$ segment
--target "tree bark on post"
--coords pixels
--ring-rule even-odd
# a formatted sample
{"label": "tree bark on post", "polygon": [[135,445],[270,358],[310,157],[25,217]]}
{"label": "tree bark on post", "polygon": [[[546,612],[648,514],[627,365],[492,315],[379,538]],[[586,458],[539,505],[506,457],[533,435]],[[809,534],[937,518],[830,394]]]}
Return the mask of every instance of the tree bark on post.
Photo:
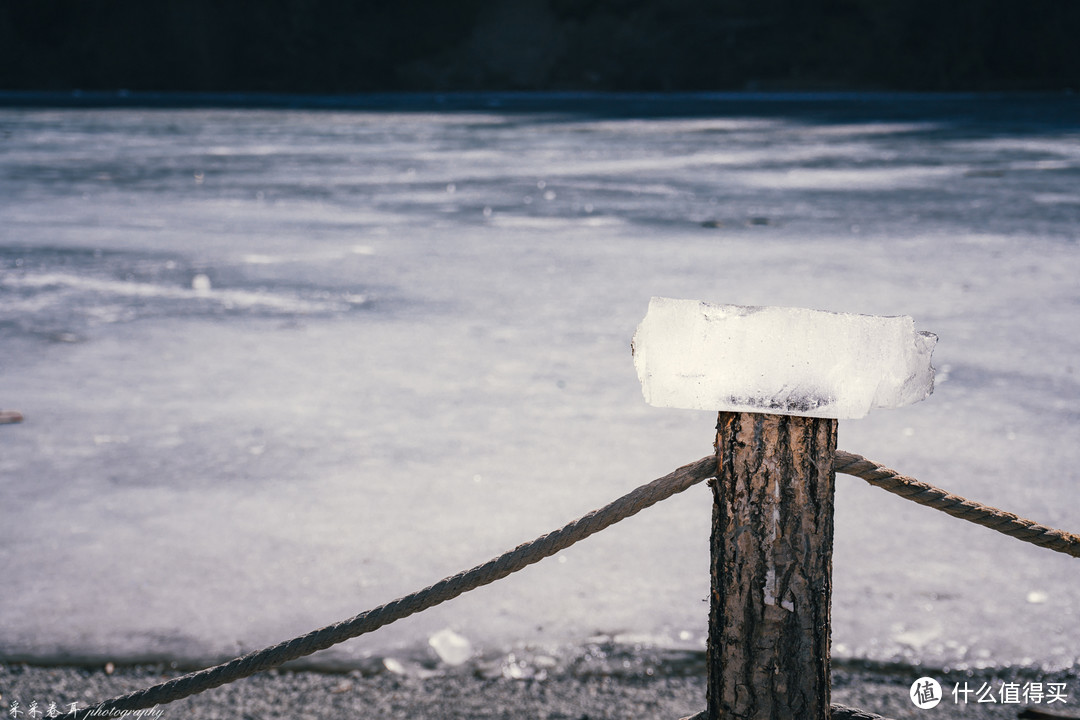
{"label": "tree bark on post", "polygon": [[738,412],[719,412],[716,437],[717,477],[713,485],[712,576],[708,654],[707,718],[749,720],[828,720],[830,710],[830,634],[831,564],[833,533],[834,462],[837,423],[836,419]]}

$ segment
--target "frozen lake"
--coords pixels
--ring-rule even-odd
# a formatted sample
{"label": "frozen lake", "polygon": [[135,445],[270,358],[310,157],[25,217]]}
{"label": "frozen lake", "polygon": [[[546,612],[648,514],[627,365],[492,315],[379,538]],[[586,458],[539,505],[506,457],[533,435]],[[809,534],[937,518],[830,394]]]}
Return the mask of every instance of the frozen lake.
{"label": "frozen lake", "polygon": [[[925,402],[840,423],[839,445],[927,482],[1059,528],[1080,531],[1080,101],[1075,97],[792,96],[568,97],[483,96],[466,99],[400,98],[347,109],[0,109],[0,408],[21,410],[26,422],[0,429],[0,659],[123,661],[156,658],[202,663],[266,645],[372,608],[556,528],[635,487],[710,453],[716,414],[646,406],[630,356],[629,342],[653,295],[749,305],[782,305],[915,318],[917,328],[938,333],[936,392]],[[1080,661],[1080,577],[1076,560],[919,507],[848,476],[837,477],[833,642],[835,657],[945,665],[1070,667]],[[450,627],[486,656],[580,646],[599,634],[676,649],[705,647],[710,493],[701,485],[513,577],[321,655],[324,664],[422,657],[429,637]]]}

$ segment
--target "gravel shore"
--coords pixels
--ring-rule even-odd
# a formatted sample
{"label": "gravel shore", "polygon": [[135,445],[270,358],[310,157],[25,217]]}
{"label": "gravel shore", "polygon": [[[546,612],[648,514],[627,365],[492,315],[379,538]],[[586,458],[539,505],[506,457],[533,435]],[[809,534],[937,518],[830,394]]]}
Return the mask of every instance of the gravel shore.
{"label": "gravel shore", "polygon": [[[145,712],[143,716],[191,720],[297,718],[428,718],[435,720],[474,718],[531,718],[551,720],[595,720],[603,718],[677,720],[704,708],[705,681],[703,676],[557,675],[526,680],[487,676],[472,669],[457,668],[420,677],[396,674],[391,671],[334,673],[307,671],[271,671]],[[1080,684],[1075,673],[1040,675],[1032,673],[965,674],[924,671],[940,681],[945,699],[936,708],[920,711],[907,696],[916,671],[838,667],[833,670],[833,702],[895,718],[963,718],[1080,717]],[[37,719],[45,716],[51,702],[64,712],[76,701],[81,709],[101,700],[149,686],[181,673],[160,664],[109,668],[53,667],[0,664],[0,713],[26,720],[32,703],[36,703]],[[951,695],[955,683],[965,683],[974,691],[986,682],[998,698],[1002,684],[1065,683],[1065,702],[978,703],[973,693],[967,703],[956,703]],[[12,716],[13,707],[23,713]]]}

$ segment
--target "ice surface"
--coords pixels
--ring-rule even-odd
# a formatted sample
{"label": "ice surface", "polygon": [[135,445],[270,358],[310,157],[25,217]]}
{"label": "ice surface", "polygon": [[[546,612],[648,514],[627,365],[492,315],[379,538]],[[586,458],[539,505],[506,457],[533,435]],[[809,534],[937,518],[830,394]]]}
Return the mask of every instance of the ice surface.
{"label": "ice surface", "polygon": [[[628,98],[611,113],[273,111],[0,109],[0,408],[20,410],[27,420],[0,430],[0,660],[210,663],[324,626],[423,587],[579,517],[638,485],[711,452],[712,422],[700,412],[660,411],[645,404],[625,348],[652,295],[908,315],[942,335],[934,400],[842,426],[840,445],[928,482],[1058,528],[1077,530],[1076,469],[1080,464],[1078,201],[1077,96],[1051,99],[990,98],[771,103],[765,116],[741,107],[674,108],[671,96]],[[1072,559],[917,506],[852,477],[837,477],[832,638],[836,657],[964,668],[992,663],[1069,667],[1080,659],[1080,579]],[[473,644],[475,659],[512,644],[579,643],[599,632],[704,649],[707,631],[709,492],[698,486],[499,583],[332,649],[312,663],[365,668],[373,656],[409,673],[431,660],[430,636],[450,626]],[[753,172],[816,169],[865,172],[866,184],[803,189],[798,182],[762,189]],[[914,189],[901,172],[884,187],[890,167],[951,168]],[[893,636],[938,627],[945,631],[916,650]],[[212,282],[204,297],[190,285],[200,272]],[[624,120],[649,105],[665,116]],[[1033,169],[1050,161],[1071,163],[1069,171]],[[1000,177],[965,176],[968,170],[1006,170]]]}
{"label": "ice surface", "polygon": [[717,305],[698,301],[654,297],[633,339],[634,360],[646,400],[654,406],[691,409],[773,413],[814,417],[859,418],[875,407],[895,408],[922,400],[933,391],[934,372],[930,360],[937,338],[933,334],[915,331],[913,318],[834,313],[800,308]]}

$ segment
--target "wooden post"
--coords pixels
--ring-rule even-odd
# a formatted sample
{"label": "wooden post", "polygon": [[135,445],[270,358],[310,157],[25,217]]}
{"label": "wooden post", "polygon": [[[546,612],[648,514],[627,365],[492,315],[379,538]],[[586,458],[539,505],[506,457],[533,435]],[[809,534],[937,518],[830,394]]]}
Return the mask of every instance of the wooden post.
{"label": "wooden post", "polygon": [[716,305],[693,300],[653,298],[632,342],[634,361],[646,401],[656,406],[720,411],[715,445],[718,470],[713,487],[711,595],[708,658],[707,710],[702,714],[710,720],[830,720],[830,612],[836,419],[862,417],[873,408],[899,407],[923,400],[932,392],[934,371],[930,361],[937,337],[917,330],[911,317],[882,317],[824,312],[810,309]]}
{"label": "wooden post", "polygon": [[708,654],[707,717],[711,720],[735,718],[742,720],[828,720],[830,710],[830,617],[834,479],[833,462],[836,445],[836,419],[720,411],[716,434],[717,478],[713,484],[712,577]]}

